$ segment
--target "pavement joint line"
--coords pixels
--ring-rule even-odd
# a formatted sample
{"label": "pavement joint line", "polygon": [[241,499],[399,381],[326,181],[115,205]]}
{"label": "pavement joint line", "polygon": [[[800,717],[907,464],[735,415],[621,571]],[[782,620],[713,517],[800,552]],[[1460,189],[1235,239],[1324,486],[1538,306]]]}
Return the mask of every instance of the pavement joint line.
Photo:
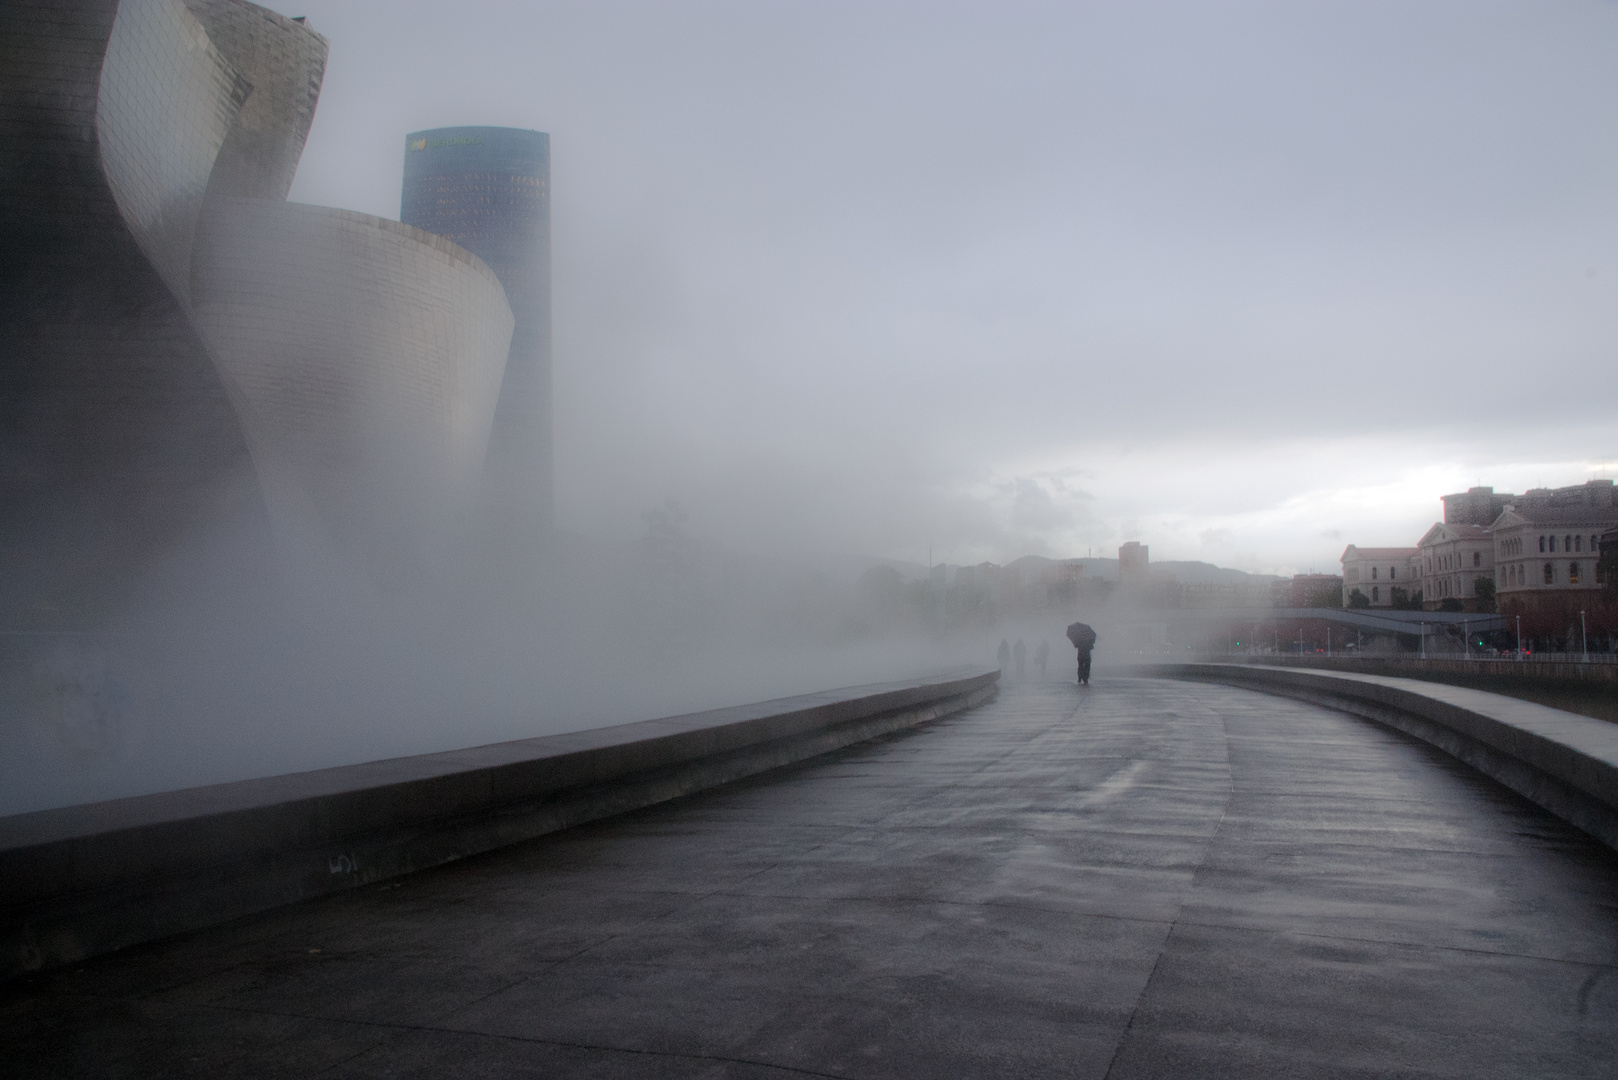
{"label": "pavement joint line", "polygon": [[[998,826],[973,822],[951,826],[890,826],[877,817],[869,824],[831,824],[809,828],[800,826],[798,832],[782,844],[760,845],[761,832],[746,820],[731,817],[720,808],[719,812],[710,812],[687,832],[696,837],[704,828],[720,834],[713,869],[732,869],[741,871],[737,876],[710,874],[689,875],[683,868],[679,847],[671,858],[659,858],[645,865],[645,872],[669,877],[688,876],[692,885],[718,877],[721,883],[707,891],[696,889],[613,889],[600,891],[603,896],[642,897],[656,898],[648,902],[628,902],[629,913],[611,931],[598,938],[580,936],[560,941],[568,955],[551,954],[552,958],[544,959],[519,956],[515,964],[502,963],[495,966],[492,979],[482,987],[464,986],[459,989],[467,997],[442,1007],[399,1016],[399,1011],[368,1005],[366,1011],[379,1018],[374,1021],[353,1020],[338,1016],[302,1017],[314,1024],[346,1025],[354,1027],[317,1068],[323,1074],[346,1067],[364,1069],[368,1067],[346,1064],[357,1059],[371,1060],[373,1069],[383,1070],[424,1046],[430,1054],[443,1055],[451,1061],[456,1059],[455,1038],[465,1038],[467,1055],[477,1050],[476,1041],[484,1039],[572,1049],[587,1055],[580,1071],[596,1068],[608,1069],[612,1060],[604,1055],[618,1053],[643,1055],[650,1069],[658,1058],[671,1062],[683,1059],[695,1062],[713,1062],[705,1068],[723,1067],[721,1063],[734,1063],[741,1067],[767,1069],[830,1080],[848,1080],[831,1072],[815,1071],[815,1066],[803,1068],[724,1055],[725,1049],[743,1053],[756,1049],[765,1054],[782,1053],[787,1060],[820,1061],[822,1069],[846,1064],[855,1075],[863,1075],[862,1070],[874,1067],[859,1058],[804,1053],[794,1044],[785,1047],[766,1037],[780,1024],[792,1018],[792,1009],[784,1007],[754,1027],[753,1032],[711,1041],[701,1040],[691,1053],[667,1052],[651,1049],[629,1049],[619,1046],[572,1042],[535,1036],[543,1033],[506,1035],[494,1032],[449,1026],[459,1019],[496,1027],[508,1026],[522,1032],[526,1026],[525,1017],[546,1015],[525,1007],[521,1000],[510,1004],[515,1008],[501,1009],[475,1006],[527,982],[540,981],[563,965],[574,962],[589,965],[595,961],[586,954],[614,941],[632,941],[660,922],[677,922],[681,911],[689,911],[705,901],[717,897],[730,898],[744,903],[764,899],[757,909],[768,916],[772,911],[771,899],[779,902],[794,901],[825,905],[832,921],[858,924],[862,921],[859,911],[865,906],[892,907],[895,921],[935,919],[942,925],[965,920],[965,912],[1026,911],[1036,914],[1024,919],[1008,918],[1042,934],[1090,934],[1100,936],[1114,936],[1095,920],[1115,920],[1114,925],[1138,924],[1141,931],[1123,930],[1116,936],[1133,939],[1140,949],[1131,947],[1130,978],[1120,981],[1118,997],[1128,996],[1128,985],[1135,984],[1139,987],[1126,1017],[1123,1001],[1109,1009],[1095,1036],[1102,1040],[1098,1050],[1103,1046],[1107,1030],[1114,1031],[1115,1045],[1105,1072],[1110,1076],[1129,1071],[1138,1065],[1142,1050],[1150,1050],[1159,1036],[1153,1022],[1160,1010],[1175,1002],[1177,966],[1200,957],[1202,947],[1210,947],[1237,956],[1257,952],[1263,955],[1291,955],[1296,962],[1293,966],[1314,964],[1313,954],[1320,953],[1331,957],[1333,949],[1312,947],[1312,943],[1336,943],[1346,947],[1365,946],[1367,953],[1381,953],[1378,962],[1401,967],[1412,966],[1439,971],[1486,971],[1492,969],[1505,974],[1513,982],[1521,981],[1521,973],[1534,971],[1533,965],[1544,965],[1533,979],[1555,985],[1554,994],[1561,1016],[1566,1017],[1576,1008],[1579,1017],[1589,1015],[1606,1016],[1613,981],[1603,983],[1601,979],[1618,980],[1618,957],[1612,960],[1598,959],[1609,951],[1606,933],[1590,934],[1591,929],[1601,930],[1610,924],[1611,905],[1604,903],[1610,890],[1592,888],[1592,883],[1600,879],[1564,865],[1569,858],[1578,860],[1583,850],[1577,845],[1558,840],[1558,836],[1542,828],[1531,828],[1526,825],[1511,829],[1457,830],[1457,835],[1482,837],[1483,844],[1472,848],[1427,844],[1397,849],[1399,859],[1445,863],[1478,863],[1501,868],[1509,877],[1493,876],[1510,882],[1531,880],[1522,876],[1516,864],[1532,862],[1529,856],[1536,851],[1554,867],[1563,866],[1564,873],[1554,881],[1561,886],[1561,896],[1568,902],[1562,914],[1572,919],[1577,932],[1555,931],[1553,923],[1541,922],[1536,891],[1529,905],[1513,902],[1503,905],[1492,901],[1487,913],[1494,921],[1480,927],[1473,921],[1463,922],[1458,929],[1488,929],[1508,919],[1527,929],[1527,935],[1484,934],[1487,939],[1482,945],[1451,944],[1441,943],[1444,937],[1466,939],[1467,935],[1447,933],[1451,923],[1422,914],[1427,905],[1421,896],[1397,896],[1387,900],[1378,897],[1369,905],[1394,914],[1394,918],[1337,917],[1338,905],[1295,908],[1290,901],[1294,896],[1332,901],[1339,883],[1359,883],[1353,871],[1344,872],[1341,867],[1358,865],[1359,852],[1385,850],[1385,846],[1370,842],[1364,838],[1385,835],[1396,842],[1404,829],[1400,820],[1392,826],[1372,820],[1368,827],[1347,830],[1348,835],[1358,837],[1358,843],[1315,839],[1315,833],[1301,826],[1293,830],[1290,843],[1284,830],[1268,833],[1275,839],[1268,842],[1254,839],[1244,833],[1244,826],[1271,824],[1284,827],[1294,815],[1291,799],[1278,799],[1267,817],[1242,808],[1244,796],[1252,793],[1241,782],[1239,772],[1276,764],[1241,750],[1233,734],[1239,735],[1253,718],[1235,710],[1195,717],[1196,728],[1212,738],[1203,738],[1194,731],[1188,733],[1197,743],[1190,749],[1210,756],[1217,754],[1220,743],[1214,723],[1224,728],[1226,757],[1222,767],[1201,770],[1201,775],[1188,775],[1188,783],[1195,785],[1196,798],[1185,803],[1184,812],[1201,815],[1205,825],[1211,812],[1211,804],[1224,787],[1224,805],[1212,832],[1205,836],[1181,832],[1091,829],[1085,815],[1069,815],[1049,818],[1052,829],[1042,835],[1038,826],[1050,811],[1035,811],[1022,814],[1008,813]],[[1019,831],[1028,833],[1033,841],[1051,849],[1065,849],[1063,837],[1071,837],[1080,844],[1088,833],[1118,838],[1115,842],[1103,843],[1108,851],[1118,850],[1132,838],[1145,840],[1140,846],[1143,859],[1156,856],[1160,839],[1174,838],[1189,852],[1200,849],[1201,856],[1193,866],[1167,868],[1167,872],[1153,866],[1091,862],[1071,869],[1036,858],[1034,864],[1050,872],[1053,888],[1037,889],[1041,879],[1026,881],[1018,877],[1008,883],[1006,888],[1022,888],[1033,897],[1069,897],[1085,895],[1088,890],[1068,886],[1082,884],[1085,877],[1108,882],[1117,881],[1127,886],[1135,884],[1127,870],[1138,870],[1140,882],[1162,883],[1165,903],[1159,906],[1163,912],[1172,914],[1172,918],[1145,919],[1135,915],[1073,910],[1071,906],[1050,907],[1036,899],[1032,904],[1014,890],[1008,894],[997,889],[992,899],[975,900],[957,897],[949,899],[894,896],[803,896],[790,893],[744,893],[737,890],[759,883],[758,877],[792,869],[800,864],[805,853],[815,853],[814,864],[800,880],[810,884],[817,880],[816,868],[825,864],[827,851],[835,854],[850,842],[862,846],[868,837],[879,838],[884,834],[896,837],[894,851],[914,843],[925,853],[932,837],[952,829],[958,830],[966,844],[987,844],[986,838],[998,834],[1013,836]],[[454,896],[468,889],[493,888],[510,897],[501,909],[506,919],[522,918],[538,923],[546,920],[552,897],[556,898],[556,911],[569,912],[574,910],[565,904],[566,890],[578,890],[587,886],[592,871],[603,871],[609,881],[641,877],[642,865],[634,856],[637,850],[643,853],[648,849],[660,851],[658,829],[639,835],[625,857],[613,855],[614,848],[606,845],[598,850],[586,848],[571,868],[556,868],[555,879],[548,885],[536,886],[536,902],[521,904],[521,899],[528,891],[526,883],[543,881],[553,868],[545,866],[547,858],[525,859],[521,865],[502,872],[497,864],[494,875],[469,875],[464,882],[453,878],[454,868],[445,868],[448,872],[443,881],[424,890],[426,901],[435,906],[454,902]],[[278,993],[273,985],[269,987],[270,993],[262,993],[251,984],[233,991],[228,988],[238,980],[226,979],[227,988],[211,1004],[151,998],[155,1007],[165,1010],[197,1010],[196,1019],[187,1019],[184,1011],[177,1011],[173,1022],[204,1026],[229,1027],[228,1021],[208,1021],[206,1010],[218,1008],[221,1012],[264,1016],[295,1016],[299,1014],[275,1011],[277,1006],[306,1010],[333,1007],[342,1008],[344,999],[327,996],[323,999],[306,995]],[[958,733],[971,734],[979,747],[991,753],[1005,746],[1021,729],[1021,722],[996,728],[980,723],[969,729],[956,728]],[[1565,944],[1569,941],[1586,944],[1590,948],[1579,947],[1578,951],[1587,953],[1591,958],[1541,956],[1526,952],[1491,947],[1489,943],[1503,939],[1506,945]],[[564,1037],[571,1035],[589,1037],[599,1033],[609,1043],[621,1032],[633,1043],[649,1043],[655,1046],[664,1041],[620,1031],[612,1024],[605,1027],[563,1028],[552,1033]],[[1287,904],[1279,912],[1263,902],[1256,907],[1246,902],[1247,896],[1242,887],[1248,884],[1248,875],[1261,886],[1267,881],[1275,886],[1274,894],[1286,898]],[[1599,1061],[1590,1057],[1591,1049],[1611,1039],[1611,1027],[1603,1037],[1593,1026],[1582,1036],[1569,1028],[1556,1029],[1564,1042],[1577,1038],[1594,1040],[1583,1044],[1569,1043],[1576,1055],[1580,1045],[1585,1046],[1586,1059],[1599,1070]],[[1282,860],[1305,858],[1312,852],[1324,852],[1326,872],[1292,873],[1290,867],[1284,866],[1272,873],[1274,863]],[[125,994],[82,993],[71,996],[91,1000],[107,998],[141,1001],[145,997],[125,973],[115,973],[114,981],[124,984]],[[316,920],[320,925],[339,932],[348,918],[365,916],[364,910],[348,911],[350,904],[340,903]],[[180,989],[208,979],[212,975],[255,968],[255,959],[233,961],[228,955],[220,958],[222,965],[218,972],[186,978],[174,985]],[[693,954],[680,945],[671,958],[687,962],[679,964],[637,964],[632,966],[643,969],[683,970],[692,968],[690,961],[712,958],[700,949]],[[355,958],[381,960],[383,969],[389,959],[411,960],[406,953],[381,951],[371,947],[347,954]],[[286,1046],[296,1046],[298,1037],[277,1035],[265,1044],[264,1054],[282,1055]],[[1043,783],[1055,790],[1084,792],[1084,787],[1070,788],[1068,778],[1048,773],[1041,777]],[[1412,928],[1415,938],[1430,936],[1441,939],[1439,943],[1421,940],[1389,940],[1383,932]],[[1507,815],[1502,820],[1534,822],[1537,818],[1513,814],[1514,807],[1490,804],[1482,809]],[[863,798],[871,794],[869,785],[845,784],[840,792],[834,788],[831,794],[834,799],[851,791]],[[1288,753],[1274,756],[1284,768],[1306,763],[1306,755]],[[1146,805],[1145,812],[1150,814],[1154,793],[1145,785],[1135,785],[1133,789]],[[1439,816],[1425,837],[1430,841],[1434,832],[1442,835],[1451,831],[1446,817]],[[764,846],[764,854],[775,856],[755,863],[750,859],[735,858],[759,847]],[[294,937],[300,931],[293,929],[279,932],[273,939],[283,944],[296,944]],[[172,958],[175,963],[184,965],[195,962],[194,950],[189,949]],[[1495,841],[1508,842],[1516,840],[1527,843],[1528,849],[1498,849]],[[1017,856],[995,845],[989,855],[1004,862]],[[1249,925],[1227,924],[1220,917],[1225,914],[1253,919]],[[1144,952],[1150,950],[1152,940],[1159,940],[1152,966],[1144,965]],[[1331,821],[1337,805],[1333,798],[1325,802],[1327,808],[1320,820]],[[929,865],[925,857],[919,863],[899,864],[900,869],[908,865],[925,872],[938,867]],[[706,968],[713,972],[730,959],[722,954]],[[414,908],[400,906],[406,924],[412,925]],[[795,806],[815,801],[792,793],[789,800]],[[498,1044],[486,1044],[479,1052],[499,1055]],[[857,883],[864,867],[857,863],[850,863],[856,873],[850,877]],[[1133,1034],[1133,1024],[1144,1020],[1143,1031],[1138,1037]],[[387,911],[391,904],[359,906],[367,909]],[[888,867],[887,859],[879,858],[873,865],[880,871]],[[1305,702],[1313,708],[1329,714],[1339,711]],[[939,799],[948,798],[948,790],[961,784],[939,789]],[[819,917],[812,911],[804,924],[812,926]],[[880,925],[880,918],[874,914],[865,924]],[[951,860],[947,857],[933,862],[948,868]],[[1476,1020],[1466,1021],[1474,1032],[1480,1029]],[[1057,752],[1063,744],[1059,741],[1051,744],[1050,749]],[[726,837],[724,830],[735,825],[735,834]],[[1201,928],[1214,932],[1208,935],[1192,934]],[[607,967],[617,963],[610,956],[603,959]],[[1288,926],[1307,926],[1314,923],[1314,929],[1292,929]],[[1345,719],[1359,721],[1355,713],[1345,713]],[[1161,973],[1166,977],[1163,984],[1156,984],[1156,976]],[[507,984],[493,989],[485,988],[496,981]],[[1188,885],[1182,880],[1188,869],[1192,879]],[[1371,802],[1380,814],[1383,802]],[[344,923],[333,923],[333,916],[344,917]],[[1110,734],[1103,729],[1096,734],[1109,739]],[[1355,799],[1356,795],[1351,792],[1344,794],[1344,799]],[[722,926],[723,922],[707,918],[708,923]],[[904,834],[913,827],[914,841]],[[1441,789],[1452,778],[1440,778]],[[582,905],[587,918],[592,905]],[[1133,1047],[1130,1055],[1122,1055],[1122,1049]],[[48,995],[41,996],[41,1004],[48,1004]],[[1396,917],[1402,911],[1408,913],[1406,919]],[[371,935],[365,936],[374,940],[389,940]],[[397,964],[397,970],[408,970],[404,964]],[[1572,1000],[1575,987],[1577,991],[1577,1004]],[[230,1061],[240,1061],[240,1056],[232,1055]],[[266,1025],[273,1031],[282,1025]],[[701,1053],[705,1049],[715,1050],[713,1054]],[[1391,742],[1404,743],[1403,739],[1393,738]],[[1553,908],[1545,917],[1558,914]],[[635,975],[627,972],[624,977],[634,979]],[[1107,755],[1118,761],[1122,755]],[[254,1008],[259,1002],[269,1008]],[[784,907],[777,905],[773,911],[780,912]],[[324,944],[312,939],[307,944]],[[245,947],[258,948],[251,941]],[[1464,993],[1455,1000],[1467,1000]],[[1181,928],[1187,931],[1185,935],[1177,934]],[[1172,944],[1178,935],[1181,944]],[[407,1022],[391,1022],[399,1017]],[[519,992],[515,996],[520,999],[526,996]],[[555,1029],[560,1024],[546,1023]],[[1109,815],[1103,812],[1100,816],[1105,820]],[[1345,933],[1332,932],[1339,929],[1349,931]],[[206,999],[208,993],[195,995]],[[853,853],[864,854],[857,847]],[[536,1056],[550,1056],[535,1051]],[[527,1054],[513,1054],[521,1059]],[[593,868],[592,863],[604,864]],[[448,989],[454,994],[456,986]]]}
{"label": "pavement joint line", "polygon": [[549,973],[600,946],[622,937],[622,934],[610,934],[599,940],[594,941],[571,954],[545,963],[535,970],[505,985],[445,1010],[444,1016],[448,1016],[471,1007],[514,988],[526,984],[543,975]]}
{"label": "pavement joint line", "polygon": [[1181,919],[1188,895],[1196,888],[1196,878],[1212,852],[1235,795],[1235,770],[1230,751],[1231,736],[1226,716],[1217,714],[1224,735],[1226,778],[1226,794],[1220,817],[1206,843],[1202,860],[1192,874],[1191,881],[1181,895],[1174,918],[1164,935],[1153,964],[1131,1006],[1128,1020],[1119,1035],[1102,1080],[1109,1080],[1140,1011],[1141,1003],[1145,998],[1168,950],[1168,946]]}
{"label": "pavement joint line", "polygon": [[[1178,831],[1139,829],[1116,829],[1095,828],[1086,830],[1086,834],[1097,834],[1112,837],[1142,837],[1167,836],[1176,838],[1187,837],[1197,838],[1192,834],[1184,830]],[[897,824],[890,826],[881,826],[881,832],[933,832],[938,831],[961,832],[963,828],[961,823],[950,825]],[[1000,832],[999,828],[985,824],[981,827],[984,832]],[[1053,812],[1039,811],[1040,816],[1048,816]]]}
{"label": "pavement joint line", "polygon": [[1578,1014],[1581,1018],[1588,1015],[1589,997],[1603,974],[1614,969],[1610,967],[1604,970],[1598,969],[1590,974],[1581,986],[1577,996]]}
{"label": "pavement joint line", "polygon": [[[599,947],[625,936],[622,932],[608,935],[592,942],[568,956],[546,962],[540,969],[471,1001],[457,1005],[455,1009],[463,1009],[528,982],[560,966],[571,962]],[[672,897],[690,897],[689,902],[681,903],[670,900],[673,906],[655,915],[636,920],[634,924],[637,928],[661,921],[717,895],[727,895],[717,889],[704,894],[660,894]],[[779,867],[782,863],[778,861],[738,879],[736,884]]]}
{"label": "pavement joint line", "polygon": [[1036,904],[1024,904],[989,901],[980,902],[923,897],[806,896],[787,893],[723,893],[729,899],[755,900],[760,899],[793,900],[808,902],[894,906],[928,905],[942,907],[981,908],[1016,911],[1031,911],[1077,918],[1092,918],[1147,925],[1172,926],[1171,920],[1114,914],[1109,912],[1079,911]]}
{"label": "pavement joint line", "polygon": [[[833,1080],[860,1080],[848,1074],[822,1072],[771,1062],[725,1055],[662,1051],[522,1036],[426,1023],[408,1024],[349,1018],[341,1018],[281,1010],[255,1009],[216,1003],[171,1003],[176,1007],[344,1024],[402,1033],[415,1032],[468,1036],[540,1045],[681,1060],[725,1062],[779,1070],[784,1072]],[[375,1050],[374,1045],[354,1056],[362,1056]],[[336,1063],[321,1071],[329,1071]]]}
{"label": "pavement joint line", "polygon": [[[705,893],[671,894],[690,898],[688,902],[677,904],[669,909],[658,914],[638,921],[636,925],[647,925],[664,920],[716,896],[732,896],[724,890],[776,869],[783,864],[778,860],[721,887],[713,889]],[[615,934],[601,941],[595,942],[558,963],[568,962],[589,951],[623,935]]]}
{"label": "pavement joint line", "polygon": [[[1506,851],[1483,849],[1424,847],[1391,847],[1400,853],[1422,855],[1452,855],[1483,859],[1527,861],[1525,856]],[[1390,845],[1380,845],[1343,841],[1321,841],[1310,846],[1315,849],[1328,848],[1335,850],[1356,850],[1365,849],[1385,851],[1390,850]],[[1248,846],[1254,848],[1263,848],[1263,841],[1249,841]],[[1269,851],[1266,855],[1282,854],[1287,852]],[[1294,851],[1307,852],[1308,848],[1295,848]]]}
{"label": "pavement joint line", "polygon": [[1526,960],[1618,972],[1618,960],[1610,961],[1581,960],[1507,951],[1425,942],[1398,941],[1382,938],[1293,930],[1283,928],[1257,927],[1180,918],[1175,925],[1272,936],[1306,938],[1313,940],[1347,942],[1382,945],[1396,948]]}
{"label": "pavement joint line", "polygon": [[[319,1075],[328,1074],[365,1056],[377,1050],[387,1041],[387,1037],[383,1036],[377,1042],[343,1058],[329,1064],[312,1075]],[[393,1033],[395,1038],[399,1037],[399,1033]]]}
{"label": "pavement joint line", "polygon": [[859,1080],[847,1074],[821,1072],[767,1061],[723,1055],[671,1052],[537,1038],[459,1029],[439,1029],[424,1027],[418,1030],[432,1031],[486,1038],[611,1053],[619,1053],[667,1059],[724,1062],[777,1070],[794,1074],[822,1078],[826,1080]]}
{"label": "pavement joint line", "polygon": [[[967,778],[981,775],[1048,734],[1048,730],[1037,730],[1030,733],[1026,733],[1011,747],[998,756],[976,768],[971,769],[960,779],[936,788],[921,799],[907,801],[906,808],[911,809],[922,807],[941,795],[965,787]],[[980,705],[956,715],[952,718],[959,722],[984,707]],[[1078,705],[1063,720],[1064,724],[1077,714]],[[922,734],[914,730],[906,734]]]}

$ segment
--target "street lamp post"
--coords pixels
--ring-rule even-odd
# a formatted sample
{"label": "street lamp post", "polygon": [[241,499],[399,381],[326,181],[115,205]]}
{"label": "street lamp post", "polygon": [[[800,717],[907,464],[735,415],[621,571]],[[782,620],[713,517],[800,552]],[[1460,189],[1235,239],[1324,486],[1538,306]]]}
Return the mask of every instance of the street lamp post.
{"label": "street lamp post", "polygon": [[1464,645],[1465,659],[1470,660],[1469,628],[1469,623],[1463,619],[1463,627]]}
{"label": "street lamp post", "polygon": [[1583,651],[1583,662],[1588,663],[1589,659],[1586,618],[1585,610],[1581,609],[1581,640]]}
{"label": "street lamp post", "polygon": [[1425,660],[1426,658],[1425,641],[1426,633],[1425,629],[1426,625],[1424,621],[1420,625],[1421,632],[1420,639],[1420,659]]}
{"label": "street lamp post", "polygon": [[1523,660],[1520,620],[1520,615],[1516,615],[1515,620],[1516,627],[1517,661]]}

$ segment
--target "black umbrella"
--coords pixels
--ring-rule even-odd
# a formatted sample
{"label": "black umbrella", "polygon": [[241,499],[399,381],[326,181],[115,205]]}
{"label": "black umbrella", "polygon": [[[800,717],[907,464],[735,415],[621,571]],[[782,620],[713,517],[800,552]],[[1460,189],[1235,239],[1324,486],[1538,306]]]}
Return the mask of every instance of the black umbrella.
{"label": "black umbrella", "polygon": [[1093,648],[1097,640],[1097,635],[1093,628],[1082,622],[1075,622],[1067,627],[1066,635],[1076,649],[1082,652]]}

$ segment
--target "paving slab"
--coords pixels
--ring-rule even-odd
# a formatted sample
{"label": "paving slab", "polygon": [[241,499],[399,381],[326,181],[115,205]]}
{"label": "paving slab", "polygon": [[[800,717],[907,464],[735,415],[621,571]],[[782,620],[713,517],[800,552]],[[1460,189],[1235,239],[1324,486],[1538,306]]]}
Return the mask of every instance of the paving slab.
{"label": "paving slab", "polygon": [[1007,682],[997,701],[918,729],[655,808],[551,836],[374,888],[332,896],[13,982],[0,993],[0,1035],[11,1071],[23,1076],[636,1077],[1610,1077],[1618,1073],[1618,856],[1549,814],[1419,741],[1344,713],[1228,686],[1149,679],[1100,679],[1087,688],[1054,682]]}

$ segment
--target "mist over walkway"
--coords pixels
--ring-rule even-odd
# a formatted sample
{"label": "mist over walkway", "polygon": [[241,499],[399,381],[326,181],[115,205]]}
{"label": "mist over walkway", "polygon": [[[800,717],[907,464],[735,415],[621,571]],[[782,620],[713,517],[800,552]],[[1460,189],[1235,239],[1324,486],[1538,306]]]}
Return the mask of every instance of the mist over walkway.
{"label": "mist over walkway", "polygon": [[0,1036],[23,1075],[764,1077],[769,1076],[1609,1076],[1618,1057],[1618,857],[1537,808],[1427,747],[1358,719],[1295,701],[1205,684],[1102,679],[1092,686],[1009,682],[996,702],[921,729],[683,800],[360,892],[331,897],[15,984],[0,999]]}

